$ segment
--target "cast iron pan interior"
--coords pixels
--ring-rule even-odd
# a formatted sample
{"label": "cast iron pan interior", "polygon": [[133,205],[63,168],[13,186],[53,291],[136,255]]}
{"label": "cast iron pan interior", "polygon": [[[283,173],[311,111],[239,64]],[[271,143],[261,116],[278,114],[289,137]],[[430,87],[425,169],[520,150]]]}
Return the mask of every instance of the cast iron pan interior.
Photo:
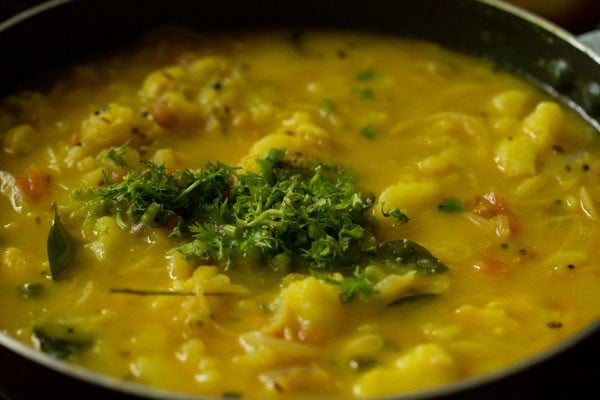
{"label": "cast iron pan interior", "polygon": [[67,63],[89,55],[100,49],[108,49],[124,45],[152,27],[166,22],[179,23],[202,29],[233,29],[271,26],[280,27],[332,27],[352,29],[366,29],[432,40],[457,50],[494,59],[500,64],[545,85],[549,90],[570,100],[572,106],[583,112],[596,126],[600,127],[600,77],[599,58],[590,54],[568,39],[562,31],[548,24],[516,17],[513,13],[488,4],[486,0],[379,0],[359,1],[337,0],[308,0],[288,2],[279,0],[264,0],[260,2],[222,0],[209,2],[189,0],[175,0],[152,2],[138,0],[120,1],[115,0],[83,1],[55,0],[49,4],[59,4],[4,30],[0,35],[0,48],[5,59],[9,58],[11,62],[0,62],[0,76],[4,77],[0,94],[6,94],[45,71],[51,70],[60,63]]}

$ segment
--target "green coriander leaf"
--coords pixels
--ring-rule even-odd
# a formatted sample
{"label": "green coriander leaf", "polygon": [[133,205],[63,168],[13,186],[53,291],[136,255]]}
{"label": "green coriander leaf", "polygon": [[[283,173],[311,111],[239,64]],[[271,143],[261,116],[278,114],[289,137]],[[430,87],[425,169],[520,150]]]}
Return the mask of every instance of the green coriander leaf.
{"label": "green coriander leaf", "polygon": [[393,208],[387,211],[384,210],[384,208],[385,204],[382,203],[381,211],[383,216],[389,218],[394,218],[394,225],[398,223],[402,224],[406,223],[410,220],[409,219],[407,215],[397,208]]}
{"label": "green coriander leaf", "polygon": [[330,99],[327,98],[322,100],[322,109],[326,115],[329,115],[336,111],[337,106],[335,102],[334,102]]}
{"label": "green coriander leaf", "polygon": [[374,138],[375,134],[375,128],[371,125],[365,125],[361,130],[361,134],[366,138],[370,139]]}
{"label": "green coriander leaf", "polygon": [[450,213],[456,213],[461,212],[465,210],[465,206],[461,200],[455,197],[447,197],[449,198],[444,198],[438,206],[438,209],[443,212]]}
{"label": "green coriander leaf", "polygon": [[117,165],[120,166],[126,166],[127,164],[123,157],[122,156],[124,155],[128,148],[129,144],[129,140],[128,140],[120,146],[116,148],[114,148],[108,151],[107,156],[110,159]]}
{"label": "green coriander leaf", "polygon": [[371,80],[376,76],[376,74],[374,70],[370,68],[369,68],[359,72],[356,76],[356,79],[360,81],[364,81]]}
{"label": "green coriander leaf", "polygon": [[341,289],[340,298],[341,302],[346,303],[350,302],[356,298],[366,298],[372,295],[374,291],[374,282],[372,282],[364,272],[357,267],[352,275],[353,276],[344,277],[340,284]]}
{"label": "green coriander leaf", "polygon": [[371,99],[375,96],[371,88],[365,87],[355,87],[353,88],[352,89],[352,93],[353,93],[362,99]]}

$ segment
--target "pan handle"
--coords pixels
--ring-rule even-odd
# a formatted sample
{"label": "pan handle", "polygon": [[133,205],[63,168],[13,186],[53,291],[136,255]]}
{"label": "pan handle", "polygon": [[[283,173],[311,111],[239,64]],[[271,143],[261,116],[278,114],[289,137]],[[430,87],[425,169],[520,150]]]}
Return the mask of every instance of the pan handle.
{"label": "pan handle", "polygon": [[578,36],[579,41],[580,41],[598,54],[600,55],[600,29],[588,32]]}

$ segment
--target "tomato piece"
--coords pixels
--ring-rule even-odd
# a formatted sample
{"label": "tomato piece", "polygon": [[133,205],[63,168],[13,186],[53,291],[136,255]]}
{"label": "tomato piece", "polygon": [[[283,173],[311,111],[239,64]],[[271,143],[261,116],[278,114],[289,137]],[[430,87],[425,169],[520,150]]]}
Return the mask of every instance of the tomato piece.
{"label": "tomato piece", "polygon": [[49,184],[49,175],[43,173],[36,165],[31,165],[26,168],[25,177],[16,177],[16,184],[29,199],[37,200],[44,196],[47,193]]}
{"label": "tomato piece", "polygon": [[491,218],[499,214],[506,214],[506,208],[502,199],[497,196],[494,192],[490,192],[483,195],[484,196],[477,197],[473,200],[472,211],[476,214],[481,216],[485,218]]}
{"label": "tomato piece", "polygon": [[492,218],[498,215],[505,215],[508,219],[508,223],[511,234],[519,234],[520,228],[517,219],[509,210],[502,198],[492,191],[476,198],[472,201],[470,209],[474,213],[485,218]]}
{"label": "tomato piece", "polygon": [[177,126],[178,122],[178,117],[176,113],[172,110],[171,110],[166,102],[162,100],[157,101],[152,110],[152,116],[155,122],[160,126],[165,129],[171,129]]}
{"label": "tomato piece", "polygon": [[508,269],[506,263],[494,257],[484,256],[473,265],[473,268],[489,276],[500,277],[506,275]]}

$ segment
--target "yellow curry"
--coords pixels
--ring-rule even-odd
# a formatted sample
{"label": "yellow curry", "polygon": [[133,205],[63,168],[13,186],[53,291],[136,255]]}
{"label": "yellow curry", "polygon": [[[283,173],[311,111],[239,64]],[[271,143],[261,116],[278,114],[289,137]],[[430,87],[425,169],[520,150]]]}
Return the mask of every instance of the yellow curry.
{"label": "yellow curry", "polygon": [[600,314],[600,252],[600,137],[577,115],[530,84],[486,61],[455,54],[433,44],[367,34],[336,32],[277,32],[222,34],[154,34],[137,49],[77,66],[43,91],[26,91],[3,99],[0,115],[2,154],[0,162],[0,330],[51,355],[107,375],[181,393],[260,399],[306,397],[361,398],[423,390],[498,370],[552,346],[594,321]]}

